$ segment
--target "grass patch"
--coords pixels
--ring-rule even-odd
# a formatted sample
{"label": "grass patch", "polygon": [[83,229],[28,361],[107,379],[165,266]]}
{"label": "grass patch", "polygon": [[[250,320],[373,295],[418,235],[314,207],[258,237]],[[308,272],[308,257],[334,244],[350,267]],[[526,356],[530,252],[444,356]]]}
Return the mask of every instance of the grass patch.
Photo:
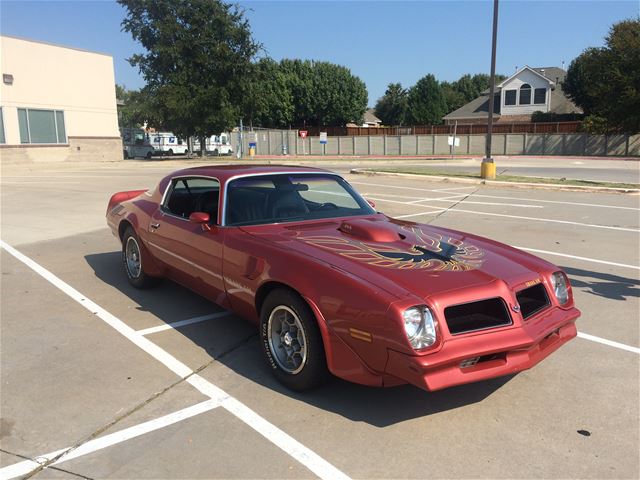
{"label": "grass patch", "polygon": [[[500,181],[516,183],[537,183],[542,184],[565,185],[617,188],[620,189],[640,189],[640,184],[611,182],[603,182],[582,180],[562,179],[509,175],[496,175],[496,181]],[[422,175],[429,176],[438,176],[462,178],[481,180],[480,174],[473,174],[462,172],[451,172],[418,167],[401,167],[399,168],[387,168],[371,170],[370,169],[362,170],[365,172],[369,171],[373,172],[375,171],[391,173],[401,173]]]}

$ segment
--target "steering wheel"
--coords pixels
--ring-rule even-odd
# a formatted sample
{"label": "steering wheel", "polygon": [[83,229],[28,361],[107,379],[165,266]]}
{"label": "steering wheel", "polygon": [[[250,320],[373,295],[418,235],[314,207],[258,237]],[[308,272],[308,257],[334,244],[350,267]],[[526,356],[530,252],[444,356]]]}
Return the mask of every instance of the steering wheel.
{"label": "steering wheel", "polygon": [[326,202],[319,205],[318,210],[321,210],[329,208],[332,209],[338,209],[339,207],[333,203],[329,202]]}

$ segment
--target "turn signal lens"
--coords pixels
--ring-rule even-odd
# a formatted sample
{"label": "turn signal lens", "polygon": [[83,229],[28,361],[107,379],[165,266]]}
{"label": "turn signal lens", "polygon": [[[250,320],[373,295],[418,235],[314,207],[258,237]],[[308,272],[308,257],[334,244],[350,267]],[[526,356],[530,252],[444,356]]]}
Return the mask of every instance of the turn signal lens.
{"label": "turn signal lens", "polygon": [[421,349],[433,345],[436,340],[436,330],[433,317],[427,306],[416,306],[407,309],[403,313],[405,332],[410,343],[414,349]]}

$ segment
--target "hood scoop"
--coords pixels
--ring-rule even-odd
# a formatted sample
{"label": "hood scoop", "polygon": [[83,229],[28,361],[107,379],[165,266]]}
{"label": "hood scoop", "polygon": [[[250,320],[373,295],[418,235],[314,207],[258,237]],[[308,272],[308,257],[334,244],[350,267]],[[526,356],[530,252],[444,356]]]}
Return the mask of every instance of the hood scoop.
{"label": "hood scoop", "polygon": [[379,221],[375,219],[355,219],[342,222],[338,230],[345,234],[365,241],[380,242],[393,242],[407,238],[398,232],[395,228],[391,227],[388,223]]}

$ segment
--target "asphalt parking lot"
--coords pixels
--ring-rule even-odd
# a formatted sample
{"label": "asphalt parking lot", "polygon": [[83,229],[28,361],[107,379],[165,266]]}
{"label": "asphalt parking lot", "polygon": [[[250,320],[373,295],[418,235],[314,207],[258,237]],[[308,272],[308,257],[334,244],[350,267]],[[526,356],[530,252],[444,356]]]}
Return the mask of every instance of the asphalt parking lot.
{"label": "asphalt parking lot", "polygon": [[638,478],[640,474],[640,348],[640,195],[513,189],[381,176],[345,175],[356,188],[388,215],[474,232],[534,253],[563,267],[571,279],[578,308],[582,310],[577,337],[534,368],[515,376],[428,393],[410,386],[385,389],[368,388],[337,380],[304,395],[287,391],[274,380],[262,358],[255,330],[247,323],[168,280],[153,290],[139,291],[128,285],[120,263],[119,243],[105,226],[104,215],[109,196],[114,192],[154,186],[163,175],[182,166],[178,161],[102,164],[3,166],[1,188],[1,371],[0,478],[409,478]]}

